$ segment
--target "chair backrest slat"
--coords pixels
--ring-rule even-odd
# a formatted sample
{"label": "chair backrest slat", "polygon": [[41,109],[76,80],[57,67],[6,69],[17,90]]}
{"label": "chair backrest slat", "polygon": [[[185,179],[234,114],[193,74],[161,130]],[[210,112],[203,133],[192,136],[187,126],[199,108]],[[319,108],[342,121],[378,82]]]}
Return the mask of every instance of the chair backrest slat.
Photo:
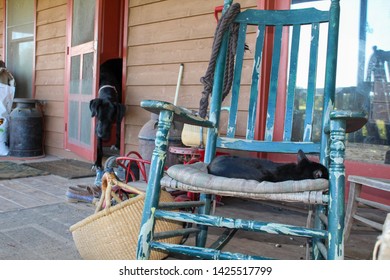
{"label": "chair backrest slat", "polygon": [[270,78],[270,82],[268,100],[268,112],[266,122],[266,128],[264,140],[268,141],[272,141],[273,137],[274,128],[275,122],[275,118],[277,95],[279,75],[280,58],[282,43],[282,35],[283,27],[284,26],[280,25],[275,26],[273,51]]}
{"label": "chair backrest slat", "polygon": [[316,91],[317,66],[318,53],[319,33],[319,23],[312,23],[311,35],[310,56],[309,64],[308,79],[307,93],[306,108],[306,114],[304,126],[304,130],[303,141],[311,141],[313,125],[314,103],[314,99]]}
{"label": "chair backrest slat", "polygon": [[298,57],[301,29],[301,25],[295,24],[293,27],[291,41],[292,39],[291,46],[290,56],[289,77],[288,88],[287,92],[286,105],[285,116],[283,141],[291,141],[292,134],[293,120],[294,108],[295,94],[295,90],[297,77]]}
{"label": "chair backrest slat", "polygon": [[236,127],[238,108],[239,97],[241,82],[242,69],[244,60],[246,31],[247,31],[247,24],[240,24],[239,28],[239,32],[237,44],[236,61],[236,66],[234,72],[234,78],[233,82],[232,87],[231,105],[230,110],[228,122],[227,136],[232,138],[235,137]]}
{"label": "chair backrest slat", "polygon": [[237,139],[233,142],[230,138],[224,137],[218,137],[217,142],[217,147],[235,150],[242,150],[254,152],[258,151],[267,152],[290,153],[296,153],[300,149],[308,153],[319,153],[321,145],[319,143],[305,142],[287,142],[265,141],[261,141],[242,139]]}
{"label": "chair backrest slat", "polygon": [[254,139],[255,128],[257,105],[258,96],[259,82],[261,71],[261,65],[264,48],[264,42],[266,27],[265,25],[258,25],[258,35],[256,41],[256,45],[253,63],[252,76],[251,82],[250,95],[248,109],[248,113],[246,139]]}

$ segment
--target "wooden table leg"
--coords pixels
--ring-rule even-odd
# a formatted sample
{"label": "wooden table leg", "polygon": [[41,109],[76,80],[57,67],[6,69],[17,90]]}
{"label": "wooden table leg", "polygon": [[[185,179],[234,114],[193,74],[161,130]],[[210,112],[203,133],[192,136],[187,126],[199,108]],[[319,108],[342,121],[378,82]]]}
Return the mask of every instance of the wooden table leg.
{"label": "wooden table leg", "polygon": [[350,186],[349,190],[348,201],[346,209],[345,217],[345,221],[344,236],[346,242],[349,236],[353,221],[353,216],[354,216],[357,209],[357,205],[358,203],[356,199],[360,196],[361,191],[362,187],[362,184],[357,183],[353,182],[350,182]]}

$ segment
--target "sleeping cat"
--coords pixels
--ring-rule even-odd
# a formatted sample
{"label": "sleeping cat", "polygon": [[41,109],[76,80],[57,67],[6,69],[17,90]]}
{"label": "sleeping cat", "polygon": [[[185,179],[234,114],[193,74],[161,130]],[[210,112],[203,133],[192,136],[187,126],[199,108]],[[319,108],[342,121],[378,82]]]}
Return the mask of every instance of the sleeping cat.
{"label": "sleeping cat", "polygon": [[291,180],[313,179],[322,178],[329,179],[329,174],[327,168],[321,164],[316,162],[310,161],[306,156],[302,150],[299,150],[297,155],[298,163],[277,163],[269,160],[256,158],[250,158],[234,156],[219,156],[214,158],[208,166],[208,173],[213,175],[231,178],[236,178],[256,180],[260,182],[262,181],[277,182]]}

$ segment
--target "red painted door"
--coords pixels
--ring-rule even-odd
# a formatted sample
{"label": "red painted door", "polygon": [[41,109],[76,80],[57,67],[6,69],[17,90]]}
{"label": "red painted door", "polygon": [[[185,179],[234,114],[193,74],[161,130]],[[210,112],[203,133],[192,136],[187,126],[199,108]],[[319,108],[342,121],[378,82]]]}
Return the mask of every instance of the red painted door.
{"label": "red painted door", "polygon": [[69,13],[67,51],[66,85],[65,114],[66,123],[65,128],[65,144],[67,149],[79,155],[87,160],[93,160],[95,156],[95,152],[96,140],[94,136],[94,121],[91,117],[89,103],[96,95],[98,63],[98,43],[99,17],[101,1],[89,0],[70,0],[69,7]]}

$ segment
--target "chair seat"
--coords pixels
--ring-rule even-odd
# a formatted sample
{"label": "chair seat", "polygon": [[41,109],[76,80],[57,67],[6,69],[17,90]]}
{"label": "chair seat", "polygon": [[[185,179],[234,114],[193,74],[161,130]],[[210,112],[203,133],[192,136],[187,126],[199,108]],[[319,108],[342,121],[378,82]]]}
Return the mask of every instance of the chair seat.
{"label": "chair seat", "polygon": [[250,180],[229,178],[212,175],[207,173],[207,164],[202,162],[186,165],[175,165],[170,167],[167,171],[167,175],[162,178],[161,185],[165,187],[198,193],[205,193],[226,196],[242,197],[256,199],[269,199],[283,201],[294,201],[299,202],[320,204],[327,203],[328,199],[327,195],[323,195],[328,191],[328,180],[322,179],[311,179],[295,181],[271,182]]}

